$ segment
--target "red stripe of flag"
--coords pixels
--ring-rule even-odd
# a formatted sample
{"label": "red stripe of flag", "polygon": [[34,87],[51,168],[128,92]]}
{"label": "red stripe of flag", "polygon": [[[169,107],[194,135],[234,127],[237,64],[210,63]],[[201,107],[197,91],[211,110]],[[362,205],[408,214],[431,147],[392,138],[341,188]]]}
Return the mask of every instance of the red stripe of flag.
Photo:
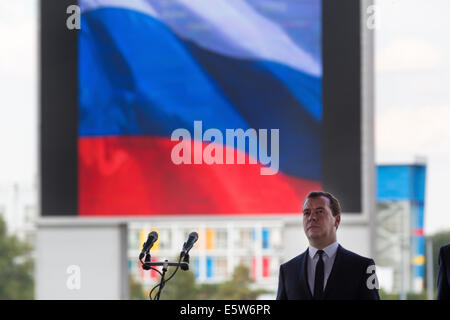
{"label": "red stripe of flag", "polygon": [[248,164],[248,155],[246,164],[188,164],[175,165],[171,160],[172,147],[177,144],[168,138],[149,137],[92,137],[79,139],[79,211],[81,216],[130,216],[196,214],[298,214],[303,200],[309,191],[322,189],[319,182],[293,177],[279,172],[274,175],[260,175],[261,164]]}

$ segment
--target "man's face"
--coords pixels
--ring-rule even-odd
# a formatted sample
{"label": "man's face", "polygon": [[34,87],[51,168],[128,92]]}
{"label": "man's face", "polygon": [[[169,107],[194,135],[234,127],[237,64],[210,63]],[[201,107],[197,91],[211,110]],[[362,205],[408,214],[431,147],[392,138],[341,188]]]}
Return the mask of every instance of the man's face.
{"label": "man's face", "polygon": [[310,198],[306,200],[303,206],[303,225],[305,234],[309,240],[318,243],[330,243],[336,239],[336,230],[340,222],[340,215],[333,217],[329,199],[321,195],[320,197]]}

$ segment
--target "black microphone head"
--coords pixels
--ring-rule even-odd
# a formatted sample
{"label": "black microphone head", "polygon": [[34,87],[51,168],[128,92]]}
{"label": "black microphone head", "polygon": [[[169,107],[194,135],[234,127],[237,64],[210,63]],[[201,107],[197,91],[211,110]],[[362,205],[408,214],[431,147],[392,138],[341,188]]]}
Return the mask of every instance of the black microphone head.
{"label": "black microphone head", "polygon": [[[154,243],[158,240],[158,236],[157,232],[153,231],[151,232],[150,232],[147,238],[147,240],[148,241],[144,242],[143,247],[141,253],[142,254],[148,253],[151,248],[152,248]],[[140,259],[142,259],[141,257]]]}
{"label": "black microphone head", "polygon": [[194,231],[195,232],[191,232],[189,235],[189,239],[191,237],[193,237],[194,241],[193,239],[194,244],[198,239],[198,233]]}
{"label": "black microphone head", "polygon": [[184,243],[182,252],[183,254],[187,254],[191,248],[192,248],[194,244],[198,239],[198,233],[196,232],[191,232],[188,237],[187,241]]}
{"label": "black microphone head", "polygon": [[198,233],[196,232],[191,232],[188,237],[187,241],[186,242],[187,245],[191,245],[191,244],[193,245],[198,239]]}
{"label": "black microphone head", "polygon": [[147,240],[152,239],[153,242],[156,242],[158,238],[158,236],[157,232],[153,231],[149,233]]}

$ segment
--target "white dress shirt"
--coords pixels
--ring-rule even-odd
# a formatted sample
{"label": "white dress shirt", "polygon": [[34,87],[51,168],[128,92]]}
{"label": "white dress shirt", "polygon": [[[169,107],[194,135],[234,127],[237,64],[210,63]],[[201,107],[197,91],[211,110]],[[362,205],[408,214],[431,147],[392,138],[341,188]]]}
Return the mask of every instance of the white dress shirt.
{"label": "white dress shirt", "polygon": [[[328,246],[323,249],[324,253],[323,252],[322,257],[324,264],[324,292],[327,282],[327,281],[331,272],[336,255],[338,247],[338,243],[334,242]],[[314,292],[314,285],[316,265],[320,256],[316,253],[319,249],[315,248],[310,245],[309,248],[309,256],[307,260],[307,268],[308,282],[312,295]]]}

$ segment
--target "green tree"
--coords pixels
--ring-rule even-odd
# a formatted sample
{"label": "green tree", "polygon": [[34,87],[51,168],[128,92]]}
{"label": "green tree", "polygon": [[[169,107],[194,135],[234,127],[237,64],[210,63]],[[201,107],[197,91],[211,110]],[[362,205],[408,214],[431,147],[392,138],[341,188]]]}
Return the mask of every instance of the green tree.
{"label": "green tree", "polygon": [[251,289],[250,285],[255,282],[250,278],[250,274],[249,269],[245,266],[241,264],[236,267],[233,274],[232,279],[223,283],[219,286],[217,294],[214,299],[221,300],[254,300],[260,295],[268,292],[263,289]]}
{"label": "green tree", "polygon": [[[198,288],[196,282],[195,275],[190,271],[185,271],[178,269],[177,273],[165,285],[162,291],[160,296],[161,300],[196,300],[198,296]],[[166,274],[165,278],[168,279],[175,270],[174,268],[172,272],[169,268],[169,270]],[[159,289],[159,286],[152,294],[152,298],[155,298],[156,293]]]}
{"label": "green tree", "polygon": [[424,291],[420,293],[416,293],[412,292],[407,293],[406,298],[408,300],[427,300],[427,293],[428,292]]}
{"label": "green tree", "polygon": [[217,294],[220,284],[218,283],[206,283],[198,285],[198,290],[197,299],[200,300],[214,300]]}
{"label": "green tree", "polygon": [[0,216],[0,299],[6,300],[19,299],[34,299],[34,287],[33,274],[34,264],[31,255],[32,250],[31,246],[27,243],[20,241],[16,236],[8,234],[7,227],[5,222],[2,216]]}
{"label": "green tree", "polygon": [[129,278],[130,296],[130,300],[148,300],[148,296],[146,296],[145,291],[141,283],[135,280],[133,276],[130,275]]}
{"label": "green tree", "polygon": [[400,299],[399,294],[395,293],[388,293],[384,291],[384,290],[380,288],[379,290],[380,300],[398,300]]}

